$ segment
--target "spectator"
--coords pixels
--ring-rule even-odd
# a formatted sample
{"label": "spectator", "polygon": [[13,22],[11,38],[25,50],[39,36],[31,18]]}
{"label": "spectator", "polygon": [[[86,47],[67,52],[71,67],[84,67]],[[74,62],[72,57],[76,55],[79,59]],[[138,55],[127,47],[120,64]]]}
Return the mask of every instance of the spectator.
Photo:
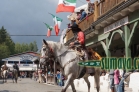
{"label": "spectator", "polygon": [[80,21],[86,17],[87,15],[85,11],[83,10],[85,9],[81,9],[80,11],[81,15],[80,20],[78,21]]}
{"label": "spectator", "polygon": [[77,12],[77,20],[80,20],[81,16],[81,13],[79,12]]}
{"label": "spectator", "polygon": [[76,24],[76,19],[75,18],[71,18],[71,26],[75,24]]}
{"label": "spectator", "polygon": [[92,13],[93,11],[94,13],[94,3],[93,5],[90,1],[88,4],[88,14]]}
{"label": "spectator", "polygon": [[112,68],[109,73],[110,82],[110,86],[111,92],[114,92],[114,70]]}
{"label": "spectator", "polygon": [[27,75],[27,72],[25,72],[24,76],[26,79]]}
{"label": "spectator", "polygon": [[[121,69],[119,70],[121,78],[123,78],[126,71],[125,69]],[[117,86],[120,87],[122,88],[122,92],[124,92],[124,82],[120,85]]]}
{"label": "spectator", "polygon": [[64,77],[61,71],[58,73],[60,74],[59,83],[60,81],[59,86],[62,86],[60,87],[64,86]]}
{"label": "spectator", "polygon": [[41,83],[42,82],[42,78],[41,73],[42,75],[42,70],[40,69],[38,69],[38,75],[39,79],[38,82]]}
{"label": "spectator", "polygon": [[120,74],[118,69],[117,68],[114,72],[114,80],[115,88],[116,92],[118,92],[118,87],[120,80]]}
{"label": "spectator", "polygon": [[57,76],[57,83],[60,87],[60,71],[58,69],[57,73],[56,78]]}

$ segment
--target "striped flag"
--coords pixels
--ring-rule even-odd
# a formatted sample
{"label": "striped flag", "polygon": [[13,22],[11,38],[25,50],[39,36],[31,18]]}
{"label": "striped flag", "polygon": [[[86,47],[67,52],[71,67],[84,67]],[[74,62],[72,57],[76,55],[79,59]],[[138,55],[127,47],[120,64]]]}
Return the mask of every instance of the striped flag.
{"label": "striped flag", "polygon": [[53,29],[53,27],[48,25],[49,24],[44,23],[48,29],[47,33],[47,37],[50,37],[51,36],[51,32]]}
{"label": "striped flag", "polygon": [[61,12],[74,12],[74,10],[76,6],[76,0],[59,0],[58,6],[56,12],[56,13]]}
{"label": "striped flag", "polygon": [[54,24],[54,28],[56,35],[57,37],[58,35],[60,30],[61,22],[64,21],[60,18],[52,14],[51,14],[53,18]]}

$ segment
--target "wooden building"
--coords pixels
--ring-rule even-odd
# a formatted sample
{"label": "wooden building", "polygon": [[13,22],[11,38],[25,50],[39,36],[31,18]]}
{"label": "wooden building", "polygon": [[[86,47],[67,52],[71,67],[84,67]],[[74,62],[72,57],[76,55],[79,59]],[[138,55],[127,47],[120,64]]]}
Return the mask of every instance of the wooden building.
{"label": "wooden building", "polygon": [[[139,1],[137,0],[100,0],[100,2],[96,1],[95,3],[94,1],[94,12],[88,15],[88,19],[84,18],[82,21],[78,22],[77,22],[79,26],[84,32],[86,36],[86,46],[89,47],[90,47],[97,51],[101,56],[110,57],[121,57],[124,55],[127,57],[133,57],[133,58],[139,55],[139,40],[138,42],[139,36],[139,22]],[[65,35],[66,43],[64,44],[68,45],[72,40],[73,42],[73,34],[71,30],[68,30],[66,36]]]}

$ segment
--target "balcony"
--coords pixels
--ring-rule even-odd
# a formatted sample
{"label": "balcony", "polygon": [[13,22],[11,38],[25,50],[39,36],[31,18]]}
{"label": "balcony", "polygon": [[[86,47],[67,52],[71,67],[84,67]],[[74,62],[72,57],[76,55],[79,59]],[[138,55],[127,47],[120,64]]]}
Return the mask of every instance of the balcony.
{"label": "balcony", "polygon": [[[127,0],[100,0],[100,2],[96,1],[95,3],[94,1],[94,12],[90,14],[85,18],[81,21],[80,22],[76,21],[76,22],[82,30],[82,31],[86,31],[91,27],[92,23],[98,20],[102,17],[103,17],[109,13],[109,12],[113,10],[113,11],[116,10],[117,6],[121,5],[122,4],[126,1],[129,1]],[[68,43],[72,40],[73,36],[72,30],[68,30],[65,37],[66,41],[66,43]]]}

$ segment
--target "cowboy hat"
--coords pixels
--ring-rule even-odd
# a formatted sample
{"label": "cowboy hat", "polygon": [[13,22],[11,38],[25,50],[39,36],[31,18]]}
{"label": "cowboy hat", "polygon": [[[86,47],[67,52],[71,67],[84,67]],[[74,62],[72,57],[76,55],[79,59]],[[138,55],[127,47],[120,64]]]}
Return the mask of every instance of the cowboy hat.
{"label": "cowboy hat", "polygon": [[76,20],[76,19],[72,17],[71,20],[72,22],[72,20]]}

